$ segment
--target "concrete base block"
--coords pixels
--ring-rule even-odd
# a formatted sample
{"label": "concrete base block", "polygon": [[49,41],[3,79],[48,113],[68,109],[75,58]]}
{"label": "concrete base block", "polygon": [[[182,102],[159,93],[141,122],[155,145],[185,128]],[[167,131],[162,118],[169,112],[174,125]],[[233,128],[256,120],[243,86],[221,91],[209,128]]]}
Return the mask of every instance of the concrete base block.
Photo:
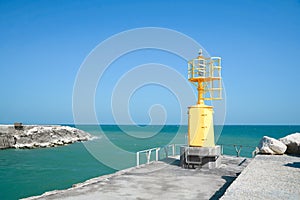
{"label": "concrete base block", "polygon": [[210,169],[217,168],[221,165],[221,156],[220,158],[221,152],[221,148],[220,146],[210,147],[194,147],[182,146],[180,149],[180,163],[182,167],[187,168],[193,167],[192,168],[198,167]]}

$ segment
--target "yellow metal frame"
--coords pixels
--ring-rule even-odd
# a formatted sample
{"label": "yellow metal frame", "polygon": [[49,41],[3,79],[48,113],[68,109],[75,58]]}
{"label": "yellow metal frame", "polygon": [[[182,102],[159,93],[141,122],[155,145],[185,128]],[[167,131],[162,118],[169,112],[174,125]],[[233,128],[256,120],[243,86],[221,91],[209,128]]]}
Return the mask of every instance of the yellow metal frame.
{"label": "yellow metal frame", "polygon": [[204,100],[218,100],[222,99],[221,57],[213,57],[207,58],[202,55],[201,49],[198,57],[188,62],[188,80],[194,84],[197,88],[198,92],[198,96],[197,105],[189,107],[188,135],[188,142],[189,146],[204,147],[211,147],[215,146],[214,138],[213,115],[213,107],[211,106],[205,105]]}
{"label": "yellow metal frame", "polygon": [[[222,99],[222,84],[221,79],[222,81],[221,74],[221,59],[220,57],[216,57],[206,58],[201,55],[200,54],[197,58],[192,60],[188,62],[188,80],[194,84],[197,87],[198,91],[198,103],[196,104],[200,104],[200,100],[218,100]],[[208,95],[210,96],[205,96],[206,93],[210,94]]]}

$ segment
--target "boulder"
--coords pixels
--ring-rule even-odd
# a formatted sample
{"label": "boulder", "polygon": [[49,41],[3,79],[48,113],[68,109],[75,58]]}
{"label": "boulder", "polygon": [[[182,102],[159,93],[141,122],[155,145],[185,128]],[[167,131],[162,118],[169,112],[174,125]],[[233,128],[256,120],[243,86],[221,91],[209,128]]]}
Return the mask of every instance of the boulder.
{"label": "boulder", "polygon": [[282,154],[286,152],[287,146],[285,144],[278,140],[267,136],[264,136],[261,140],[258,146],[259,152],[259,153],[266,154]]}
{"label": "boulder", "polygon": [[288,136],[278,139],[282,142],[287,146],[287,150],[286,153],[291,154],[299,154],[300,156],[300,133],[293,133],[295,134],[286,135]]}

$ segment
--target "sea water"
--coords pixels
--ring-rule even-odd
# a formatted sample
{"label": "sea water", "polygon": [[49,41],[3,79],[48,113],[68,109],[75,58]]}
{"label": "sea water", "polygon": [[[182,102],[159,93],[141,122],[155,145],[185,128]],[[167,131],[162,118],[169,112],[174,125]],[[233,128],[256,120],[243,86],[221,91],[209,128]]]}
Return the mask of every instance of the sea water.
{"label": "sea water", "polygon": [[[173,125],[160,127],[157,126],[145,127],[105,125],[100,130],[98,126],[80,126],[79,128],[91,133],[97,137],[95,140],[82,143],[76,143],[71,145],[52,148],[28,149],[9,149],[0,151],[0,200],[17,199],[35,195],[39,195],[49,190],[64,189],[70,187],[75,184],[97,176],[113,173],[117,170],[122,168],[133,167],[136,163],[136,156],[135,152],[146,149],[165,146],[169,144],[186,144],[187,140],[186,136],[187,126],[177,126]],[[260,139],[265,135],[276,138],[284,137],[285,135],[296,132],[300,132],[300,126],[227,126],[221,127],[216,127],[221,133],[216,139],[218,144],[222,144],[224,153],[228,155],[236,155],[236,150],[241,149],[240,156],[251,157],[251,154],[257,145]],[[113,147],[117,147],[120,152],[112,151],[108,149],[100,148],[100,152],[93,152],[93,145],[97,145],[101,141],[106,141]],[[116,160],[123,164],[114,167],[113,163],[108,163],[107,160]],[[145,156],[141,155],[141,162],[145,162]],[[94,155],[98,153],[102,155],[99,157]]]}

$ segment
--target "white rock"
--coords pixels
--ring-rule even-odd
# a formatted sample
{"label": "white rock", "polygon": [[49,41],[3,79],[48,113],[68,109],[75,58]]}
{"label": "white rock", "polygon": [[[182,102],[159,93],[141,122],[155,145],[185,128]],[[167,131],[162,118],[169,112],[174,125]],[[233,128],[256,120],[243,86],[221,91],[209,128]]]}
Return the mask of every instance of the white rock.
{"label": "white rock", "polygon": [[280,141],[270,137],[266,136],[264,136],[261,140],[258,146],[259,150],[259,153],[268,154],[282,154],[286,151],[287,147],[285,144]]}
{"label": "white rock", "polygon": [[20,143],[18,143],[14,145],[14,148],[34,148],[35,144],[33,143],[28,143],[24,144]]}
{"label": "white rock", "polygon": [[37,147],[43,147],[43,148],[51,146],[51,143],[49,142],[46,142],[42,143],[36,144]]}
{"label": "white rock", "polygon": [[282,142],[287,146],[287,150],[286,153],[293,154],[300,154],[300,133],[293,133],[295,134],[286,135],[288,136],[278,139]]}
{"label": "white rock", "polygon": [[83,141],[88,140],[92,138],[91,135],[83,131],[78,129],[65,126],[34,126],[30,127],[25,127],[23,132],[18,132],[19,135],[15,135],[16,141],[14,145],[11,147],[18,148],[28,148],[49,147],[53,147],[53,146],[69,144],[73,143],[77,141]]}

